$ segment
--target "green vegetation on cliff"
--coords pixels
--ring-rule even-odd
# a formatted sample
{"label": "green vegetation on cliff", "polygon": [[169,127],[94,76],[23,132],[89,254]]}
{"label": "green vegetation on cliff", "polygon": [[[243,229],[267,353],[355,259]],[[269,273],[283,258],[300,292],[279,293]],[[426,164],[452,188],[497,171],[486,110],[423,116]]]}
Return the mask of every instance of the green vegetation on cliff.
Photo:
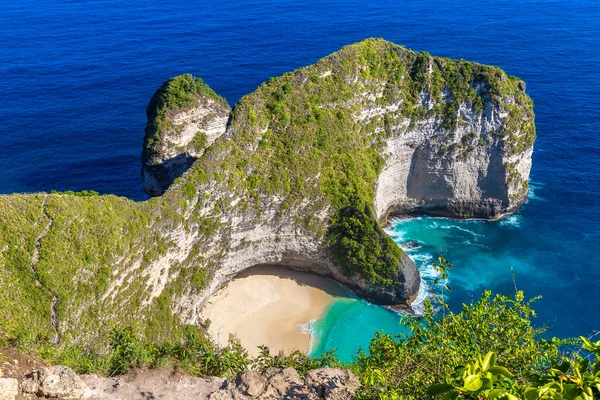
{"label": "green vegetation on cliff", "polygon": [[[535,134],[530,100],[523,92],[522,82],[497,68],[436,57],[412,51],[380,39],[371,39],[346,47],[308,67],[269,80],[236,104],[228,129],[162,197],[139,203],[116,197],[74,193],[0,196],[0,330],[12,336],[25,331],[29,337],[54,338],[56,325],[51,323],[51,313],[56,314],[64,346],[76,343],[94,350],[108,348],[107,330],[137,323],[144,339],[159,341],[172,339],[185,330],[183,321],[198,321],[194,304],[205,299],[206,290],[229,251],[253,245],[250,240],[233,236],[234,223],[267,228],[275,241],[280,230],[314,240],[348,278],[378,286],[397,285],[403,272],[398,267],[404,254],[384,233],[373,211],[377,179],[385,165],[384,152],[387,138],[403,135],[428,117],[435,135],[453,143],[456,130],[464,124],[461,109],[508,111],[506,127],[492,134],[505,138],[515,152],[531,148]],[[169,80],[159,89],[148,107],[147,143],[158,138],[169,126],[167,114],[192,106],[200,94],[224,102],[198,78],[185,75]],[[474,135],[447,148],[485,146]],[[207,145],[206,137],[200,131],[192,143],[198,148]],[[454,158],[453,149],[440,157]]]}
{"label": "green vegetation on cliff", "polygon": [[[303,228],[322,237],[329,237],[334,249],[362,247],[360,259],[369,263],[337,258],[346,272],[359,274],[371,283],[393,282],[397,279],[393,264],[402,251],[392,244],[382,246],[393,250],[382,252],[379,246],[351,244],[358,237],[347,231],[330,232],[331,226],[315,218],[323,209],[330,208],[332,220],[341,226],[353,223],[342,221],[355,200],[373,205],[376,181],[385,161],[382,157],[386,138],[392,134],[392,126],[404,120],[409,128],[425,117],[434,118],[440,125],[440,131],[450,138],[461,123],[460,108],[464,107],[482,112],[484,108],[507,107],[521,114],[509,116],[520,121],[518,125],[512,124],[497,134],[507,136],[514,151],[521,151],[532,146],[535,133],[531,101],[522,89],[523,83],[496,67],[430,56],[426,53],[418,53],[380,39],[369,39],[346,47],[312,65],[270,80],[237,103],[232,114],[227,140],[214,143],[183,187],[189,199],[194,189],[208,182],[220,182],[229,191],[245,199],[235,207],[253,207],[258,216],[266,210],[261,198],[279,197],[278,218],[295,218]],[[373,212],[365,214],[374,235],[381,237],[385,233],[377,226]],[[384,115],[369,118],[361,115],[361,110],[373,108],[389,109]],[[429,98],[428,110],[421,104],[423,98]],[[532,132],[525,136],[517,135],[518,130]],[[226,209],[228,200],[222,198]]]}
{"label": "green vegetation on cliff", "polygon": [[[146,131],[143,155],[144,162],[154,156],[159,154],[153,154],[158,149],[153,144],[161,140],[165,130],[173,128],[170,121],[167,117],[169,113],[177,112],[197,105],[198,101],[201,96],[207,96],[218,102],[226,103],[225,99],[217,94],[198,77],[194,77],[189,74],[184,74],[170,79],[162,85],[152,98],[147,108],[148,123],[146,127]],[[196,146],[201,145],[200,137],[193,142]]]}
{"label": "green vegetation on cliff", "polygon": [[11,196],[0,196],[0,332],[11,335],[24,331],[35,331],[40,330],[49,332],[51,294],[35,283],[37,278],[36,274],[31,266],[36,246],[37,238],[43,233],[48,222],[43,213],[44,195],[13,195]]}
{"label": "green vegetation on cliff", "polygon": [[356,199],[352,204],[340,210],[332,220],[332,225],[328,233],[337,263],[343,266],[344,270],[348,275],[359,274],[374,283],[388,285],[397,283],[399,279],[397,266],[401,263],[403,252],[386,233],[382,231],[373,215],[371,208],[361,200]]}

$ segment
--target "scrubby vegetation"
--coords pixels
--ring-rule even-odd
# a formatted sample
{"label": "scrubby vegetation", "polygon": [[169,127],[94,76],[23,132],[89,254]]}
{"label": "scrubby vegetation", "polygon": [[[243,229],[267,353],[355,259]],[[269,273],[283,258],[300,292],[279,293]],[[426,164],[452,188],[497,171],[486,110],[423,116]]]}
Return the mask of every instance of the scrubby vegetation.
{"label": "scrubby vegetation", "polygon": [[[437,299],[444,313],[436,318],[431,303],[427,303],[424,316],[419,318],[404,318],[403,323],[410,328],[410,333],[394,337],[380,332],[372,340],[367,353],[360,351],[353,366],[363,384],[359,399],[413,399],[440,398],[444,400],[467,399],[556,399],[593,399],[600,395],[600,341],[593,343],[586,339],[544,339],[539,337],[546,329],[534,327],[532,319],[536,315],[532,305],[537,297],[526,301],[523,293],[519,291],[513,296],[493,295],[487,290],[478,302],[464,305],[460,313],[450,313],[443,298]],[[449,265],[445,259],[439,258],[438,265],[433,265],[446,275]],[[596,354],[596,363],[591,365],[588,351]]]}
{"label": "scrubby vegetation", "polygon": [[122,374],[133,368],[173,368],[192,375],[201,376],[222,376],[230,379],[249,368],[264,370],[271,367],[281,368],[294,367],[302,374],[310,370],[327,366],[342,366],[334,357],[334,352],[329,352],[318,358],[311,358],[298,351],[287,354],[271,354],[267,346],[261,346],[261,353],[255,358],[251,358],[235,337],[230,337],[228,346],[221,348],[205,335],[198,326],[188,326],[168,340],[154,341],[147,339],[137,327],[129,325],[122,328],[116,328],[107,332],[108,347],[102,353],[93,348],[78,345],[57,347],[51,344],[47,338],[42,336],[30,336],[25,330],[15,337],[9,336],[0,331],[0,347],[11,345],[22,351],[33,353],[52,364],[66,365],[79,374],[98,373],[107,376],[114,376]]}
{"label": "scrubby vegetation", "polygon": [[[198,102],[201,96],[207,96],[218,102],[227,104],[225,99],[217,94],[198,77],[194,77],[189,74],[185,74],[172,78],[165,82],[153,96],[148,106],[147,111],[148,123],[146,127],[146,131],[143,155],[143,163],[155,157],[159,157],[160,146],[154,146],[155,143],[160,141],[165,131],[174,128],[168,118],[169,113],[175,113],[181,110],[195,106]],[[200,134],[193,144],[197,147],[205,145],[206,141],[203,142]]]}
{"label": "scrubby vegetation", "polygon": [[[128,326],[140,321],[138,332],[142,341],[161,343],[181,339],[184,328],[180,299],[201,294],[230,247],[231,220],[238,217],[246,222],[268,224],[276,228],[291,224],[297,234],[313,237],[330,247],[341,269],[376,285],[397,283],[402,251],[384,234],[371,208],[373,204],[376,181],[384,165],[383,150],[387,138],[405,133],[427,116],[436,123],[436,135],[447,139],[449,150],[441,156],[450,160],[458,152],[489,144],[491,136],[482,141],[481,133],[467,134],[465,141],[455,135],[462,122],[460,109],[486,110],[496,107],[509,112],[506,130],[489,134],[506,139],[515,152],[530,148],[535,136],[530,98],[523,93],[522,82],[493,67],[429,56],[379,39],[371,39],[346,47],[308,67],[272,79],[239,101],[232,113],[229,132],[215,141],[191,169],[161,197],[141,203],[113,196],[99,196],[94,192],[0,196],[0,329],[12,337],[26,336],[46,340],[54,335],[50,314],[53,295],[58,299],[54,308],[60,324],[63,345],[88,346],[91,352],[103,351],[110,339],[105,333],[115,327]],[[153,98],[148,108],[149,121],[146,148],[169,127],[166,114],[192,106],[200,94],[224,102],[198,78],[185,75],[167,81]],[[182,260],[166,257],[175,246],[174,239],[192,236]],[[192,145],[203,148],[207,142],[206,135],[199,131]],[[31,266],[36,247],[39,255],[34,271]],[[525,188],[516,174],[512,182]]]}
{"label": "scrubby vegetation", "polygon": [[[273,355],[262,345],[259,357],[252,359],[233,336],[227,347],[219,348],[196,327],[189,327],[167,341],[153,342],[143,338],[139,331],[129,326],[108,332],[109,348],[105,353],[97,353],[81,346],[58,348],[41,339],[25,335],[2,340],[0,344],[12,343],[24,350],[34,351],[48,361],[69,366],[79,373],[95,372],[113,376],[134,368],[174,368],[187,373],[203,376],[224,376],[230,378],[247,369],[258,369],[295,367],[301,375],[309,370],[326,366],[350,368],[360,379],[362,384],[356,399],[483,399],[534,400],[541,399],[564,400],[592,400],[600,397],[600,341],[594,342],[586,338],[545,340],[539,337],[545,330],[533,326],[534,310],[531,306],[536,299],[525,300],[523,292],[516,292],[515,296],[503,296],[485,292],[477,303],[465,305],[460,313],[448,312],[435,316],[433,304],[428,303],[423,317],[404,317],[400,320],[411,329],[411,333],[394,337],[381,331],[373,338],[367,352],[360,350],[353,362],[344,365],[335,359],[335,350],[316,358],[310,358],[296,351],[288,355]],[[438,267],[446,268],[447,262],[441,258]],[[447,309],[444,300],[439,298],[440,308]]]}
{"label": "scrubby vegetation", "polygon": [[389,285],[398,283],[398,265],[400,264],[403,252],[381,228],[374,217],[371,208],[364,202],[357,198],[350,205],[341,209],[332,221],[328,236],[333,248],[337,263],[343,266],[346,275],[360,274],[372,283]]}

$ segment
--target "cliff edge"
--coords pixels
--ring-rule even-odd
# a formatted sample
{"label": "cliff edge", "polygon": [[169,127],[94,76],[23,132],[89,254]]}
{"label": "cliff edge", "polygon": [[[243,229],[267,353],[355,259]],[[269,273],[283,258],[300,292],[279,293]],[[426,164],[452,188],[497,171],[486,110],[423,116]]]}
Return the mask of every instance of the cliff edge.
{"label": "cliff edge", "polygon": [[[145,144],[144,171],[159,193],[171,184],[162,196],[140,203],[113,196],[50,194],[0,196],[0,305],[0,330],[38,332],[53,339],[95,346],[105,343],[104,330],[118,325],[139,325],[147,337],[160,340],[181,333],[185,324],[201,324],[200,309],[213,292],[240,272],[255,265],[274,264],[327,276],[345,284],[361,295],[381,304],[408,304],[419,290],[420,280],[416,265],[381,229],[389,213],[423,211],[458,217],[493,217],[517,209],[525,200],[535,132],[531,99],[525,94],[525,83],[495,67],[421,54],[380,39],[370,39],[346,47],[314,64],[269,80],[239,101],[227,116],[224,102],[197,79],[188,75],[168,81],[149,104]],[[197,132],[208,133],[199,147],[193,142]],[[170,103],[170,89],[186,101]],[[173,168],[160,165],[174,159],[185,161]],[[179,116],[195,113],[189,121]],[[153,128],[158,122],[169,129]]]}

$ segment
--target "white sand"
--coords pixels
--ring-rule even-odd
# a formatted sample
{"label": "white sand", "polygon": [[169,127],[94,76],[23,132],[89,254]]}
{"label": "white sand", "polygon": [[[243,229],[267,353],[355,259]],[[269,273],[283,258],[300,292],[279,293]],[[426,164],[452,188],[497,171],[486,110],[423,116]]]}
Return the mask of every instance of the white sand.
{"label": "white sand", "polygon": [[211,321],[209,333],[220,345],[226,345],[230,334],[236,335],[252,357],[259,353],[257,346],[263,344],[268,346],[273,354],[282,351],[288,353],[294,350],[299,350],[305,353],[309,350],[310,337],[307,325],[310,321],[318,318],[332,302],[335,296],[345,296],[345,290],[329,279],[310,274],[293,271],[279,267],[260,266],[245,271],[214,295],[203,309],[202,317]]}

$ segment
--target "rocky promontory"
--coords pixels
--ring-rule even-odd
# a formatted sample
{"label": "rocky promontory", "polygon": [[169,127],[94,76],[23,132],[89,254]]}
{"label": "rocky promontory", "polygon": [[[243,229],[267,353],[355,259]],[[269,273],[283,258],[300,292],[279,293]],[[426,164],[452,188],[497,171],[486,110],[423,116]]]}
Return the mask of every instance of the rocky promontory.
{"label": "rocky promontory", "polygon": [[310,66],[271,79],[240,100],[230,113],[227,104],[198,80],[188,75],[166,82],[150,102],[144,152],[144,177],[150,192],[165,194],[141,203],[114,196],[47,194],[0,196],[0,329],[11,334],[23,330],[65,342],[100,348],[106,343],[105,331],[114,326],[138,325],[148,339],[165,339],[182,333],[185,326],[203,324],[199,311],[210,296],[242,270],[258,265],[278,265],[333,278],[378,304],[407,305],[419,290],[420,278],[415,264],[381,229],[390,213],[421,211],[461,218],[470,217],[493,218],[517,208],[525,201],[535,132],[531,99],[525,93],[525,83],[495,67],[421,54],[380,39],[370,39],[345,47]]}
{"label": "rocky promontory", "polygon": [[187,74],[168,80],[153,96],[147,109],[148,121],[145,132],[142,156],[142,174],[145,191],[154,196],[159,196],[172,184],[175,179],[182,175],[215,139],[224,133],[231,109],[225,100],[220,97],[199,79]]}

